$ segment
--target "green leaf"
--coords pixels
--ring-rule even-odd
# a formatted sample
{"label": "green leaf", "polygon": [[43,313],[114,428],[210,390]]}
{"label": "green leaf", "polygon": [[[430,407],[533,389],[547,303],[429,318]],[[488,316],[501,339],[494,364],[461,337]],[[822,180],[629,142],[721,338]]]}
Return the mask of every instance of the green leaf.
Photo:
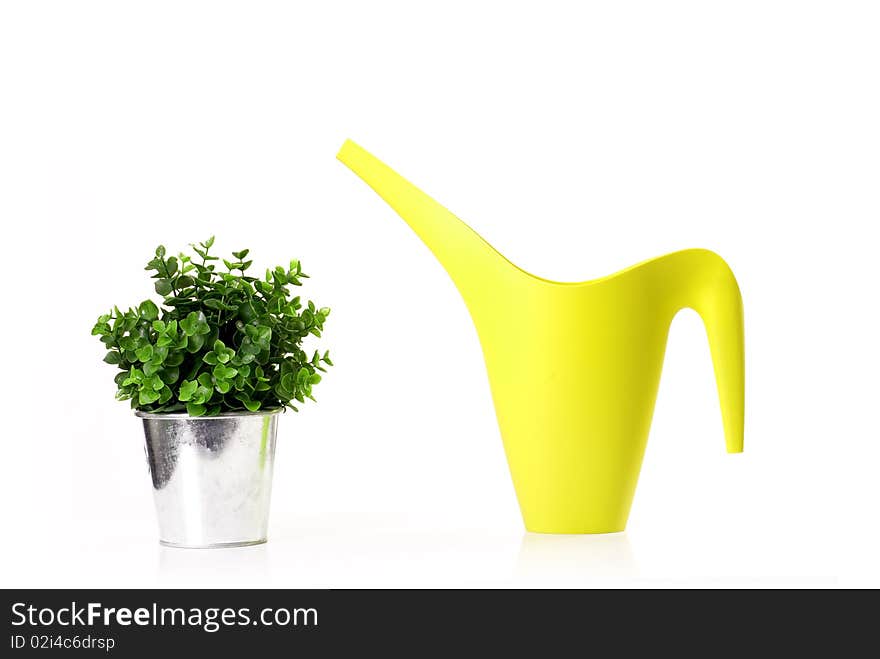
{"label": "green leaf", "polygon": [[194,381],[184,380],[179,387],[178,399],[183,402],[189,401],[195,393],[198,387],[198,382]]}
{"label": "green leaf", "polygon": [[106,363],[114,365],[121,364],[122,358],[118,351],[114,351],[107,352],[103,360]]}
{"label": "green leaf", "polygon": [[185,358],[185,354],[182,352],[171,352],[165,360],[164,363],[166,367],[175,367],[180,366],[183,362]]}
{"label": "green leaf", "polygon": [[156,364],[162,364],[164,361],[168,354],[168,350],[167,346],[158,345],[153,348],[153,355],[151,361]]}
{"label": "green leaf", "polygon": [[146,405],[151,404],[158,400],[160,395],[157,391],[150,388],[142,388],[139,392],[138,397],[138,401],[140,405]]}
{"label": "green leaf", "polygon": [[203,347],[205,342],[204,335],[200,334],[195,334],[188,337],[187,342],[187,348],[188,352],[192,353],[196,353]]}
{"label": "green leaf", "polygon": [[207,324],[206,318],[202,312],[190,311],[187,316],[179,321],[179,325],[182,331],[188,336],[202,333],[200,330],[202,326]]}
{"label": "green leaf", "polygon": [[138,310],[140,317],[146,320],[152,321],[158,319],[159,311],[155,303],[149,300],[146,300],[139,305]]}
{"label": "green leaf", "polygon": [[174,384],[178,380],[179,376],[179,369],[175,367],[167,367],[162,369],[162,370],[159,374],[162,380],[166,384]]}
{"label": "green leaf", "polygon": [[253,400],[245,394],[240,393],[235,395],[235,398],[241,402],[249,411],[254,412],[258,411],[260,409],[261,405],[260,401]]}
{"label": "green leaf", "polygon": [[210,399],[212,395],[213,391],[213,387],[204,387],[200,385],[196,391],[193,398],[192,402],[199,404],[203,404],[207,403]]}
{"label": "green leaf", "polygon": [[138,360],[142,362],[147,362],[151,360],[153,356],[153,346],[149,344],[136,350],[136,355]]}
{"label": "green leaf", "polygon": [[221,364],[217,364],[212,371],[212,373],[217,380],[227,380],[233,377],[237,374],[237,370],[234,368],[225,366]]}
{"label": "green leaf", "polygon": [[160,259],[164,258],[166,251],[165,247],[163,245],[159,245],[156,249],[155,252],[155,256]]}
{"label": "green leaf", "polygon": [[206,412],[206,408],[204,404],[191,403],[187,403],[186,408],[189,415],[193,417],[197,417],[204,416]]}

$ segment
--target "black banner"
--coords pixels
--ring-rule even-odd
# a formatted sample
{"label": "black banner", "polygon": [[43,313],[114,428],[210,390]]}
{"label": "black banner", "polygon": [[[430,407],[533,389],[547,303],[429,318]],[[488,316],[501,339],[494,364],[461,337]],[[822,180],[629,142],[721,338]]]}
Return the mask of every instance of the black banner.
{"label": "black banner", "polygon": [[[829,636],[840,622],[848,642],[873,628],[874,605],[847,614],[842,603],[832,606],[825,593],[808,591],[658,591],[478,590],[12,590],[3,592],[7,634],[1,656],[12,657],[27,653],[97,653],[122,656],[145,652],[244,652],[266,647],[327,652],[334,649],[404,649],[417,656],[430,651],[483,647],[581,647],[584,651],[601,646],[637,649],[647,642],[659,649],[682,649],[712,635],[728,650],[754,636],[761,637],[762,648],[790,649],[792,641],[809,640],[814,650],[823,635]],[[836,600],[851,595],[835,592],[830,595]]]}

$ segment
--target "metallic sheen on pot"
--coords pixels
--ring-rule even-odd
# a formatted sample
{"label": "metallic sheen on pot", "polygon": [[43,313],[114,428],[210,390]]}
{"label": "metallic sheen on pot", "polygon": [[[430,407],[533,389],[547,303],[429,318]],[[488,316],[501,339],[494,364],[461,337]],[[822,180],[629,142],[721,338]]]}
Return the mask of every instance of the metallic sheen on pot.
{"label": "metallic sheen on pot", "polygon": [[198,548],[230,547],[266,543],[277,426],[277,411],[252,413],[228,413],[210,417],[192,417],[185,414],[155,414],[139,411],[135,414],[143,420],[146,442],[146,449],[158,519],[160,543],[167,546]]}

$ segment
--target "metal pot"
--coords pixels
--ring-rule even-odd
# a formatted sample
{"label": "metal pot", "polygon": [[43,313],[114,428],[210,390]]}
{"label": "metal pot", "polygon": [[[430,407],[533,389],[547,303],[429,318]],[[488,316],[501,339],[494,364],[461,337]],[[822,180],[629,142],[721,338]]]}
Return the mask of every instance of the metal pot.
{"label": "metal pot", "polygon": [[158,518],[160,543],[168,546],[194,548],[232,547],[266,543],[277,426],[277,411],[250,413],[228,413],[210,417],[194,417],[184,414],[155,414],[139,411],[135,414],[143,420],[147,458],[152,479],[154,499]]}

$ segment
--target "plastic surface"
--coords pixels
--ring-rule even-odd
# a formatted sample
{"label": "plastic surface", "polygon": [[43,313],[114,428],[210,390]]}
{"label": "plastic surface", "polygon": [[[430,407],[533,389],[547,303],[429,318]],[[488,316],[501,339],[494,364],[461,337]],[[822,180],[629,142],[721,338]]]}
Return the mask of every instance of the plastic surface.
{"label": "plastic surface", "polygon": [[481,342],[507,458],[526,528],[530,531],[552,533],[598,533],[622,531],[626,526],[651,422],[671,320],[682,307],[694,308],[706,326],[716,377],[728,453],[743,451],[744,385],[743,315],[740,291],[730,268],[715,252],[693,248],[646,261],[609,276],[581,283],[560,283],[536,277],[513,265],[453,214],[355,143],[347,140],[337,157],[381,196],[402,217],[437,257],[457,286],[471,314]]}

